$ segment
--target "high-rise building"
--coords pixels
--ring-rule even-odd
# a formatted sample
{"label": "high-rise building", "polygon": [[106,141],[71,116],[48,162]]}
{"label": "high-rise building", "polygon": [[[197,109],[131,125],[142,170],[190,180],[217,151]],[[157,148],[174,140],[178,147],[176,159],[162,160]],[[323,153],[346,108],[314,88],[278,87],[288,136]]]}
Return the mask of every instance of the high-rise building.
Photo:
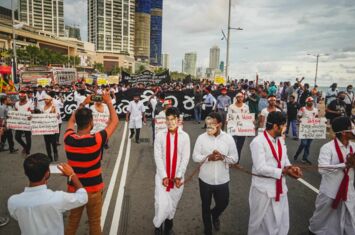
{"label": "high-rise building", "polygon": [[184,67],[183,65],[184,71],[184,73],[192,75],[196,77],[196,72],[197,54],[195,52],[191,52],[189,53],[185,53],[184,62]]}
{"label": "high-rise building", "polygon": [[150,43],[151,21],[151,14],[150,16],[151,8],[151,0],[136,0],[135,25],[135,43],[134,47],[135,57],[137,60],[149,62],[150,54]]}
{"label": "high-rise building", "polygon": [[215,47],[210,48],[209,68],[214,69],[218,69],[220,64],[220,48],[217,46],[213,46]]}
{"label": "high-rise building", "polygon": [[75,38],[79,40],[81,40],[80,32],[80,28],[75,26],[73,26],[65,25],[65,37],[71,38]]}
{"label": "high-rise building", "polygon": [[169,54],[162,54],[162,67],[166,69],[169,69],[170,60],[169,58]]}
{"label": "high-rise building", "polygon": [[163,0],[152,0],[151,3],[151,30],[150,35],[151,33],[150,40],[150,62],[152,65],[156,65],[160,66],[161,64],[162,39],[162,16]]}
{"label": "high-rise building", "polygon": [[88,0],[88,41],[95,44],[95,47],[98,52],[107,52],[123,54],[134,56],[134,38],[135,16],[135,0]]}
{"label": "high-rise building", "polygon": [[63,4],[63,0],[18,0],[19,14],[19,20],[39,30],[46,32],[51,33],[59,37],[64,35],[64,21]]}
{"label": "high-rise building", "polygon": [[224,72],[224,61],[221,61],[220,64],[219,68],[222,73]]}

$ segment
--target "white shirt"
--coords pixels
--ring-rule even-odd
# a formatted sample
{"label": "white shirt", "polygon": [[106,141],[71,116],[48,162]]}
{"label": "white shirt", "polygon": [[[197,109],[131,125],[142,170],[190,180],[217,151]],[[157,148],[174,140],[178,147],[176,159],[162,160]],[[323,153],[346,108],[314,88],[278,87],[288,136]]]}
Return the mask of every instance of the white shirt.
{"label": "white shirt", "polygon": [[200,163],[205,160],[207,156],[215,150],[219,151],[223,155],[227,156],[224,161],[207,161],[201,165],[199,174],[199,178],[204,182],[211,185],[218,185],[223,184],[229,182],[230,178],[229,173],[229,168],[228,164],[236,164],[239,158],[235,143],[231,135],[221,131],[217,137],[208,135],[207,133],[204,133],[199,136],[196,141],[193,153],[193,160]]}
{"label": "white shirt", "polygon": [[[84,102],[84,101],[86,98],[86,96],[80,95],[76,90],[74,93],[74,99],[77,103],[77,107],[79,108],[79,105]],[[88,107],[87,105],[84,107]]]}
{"label": "white shirt", "polygon": [[[60,109],[64,107],[62,102],[59,98],[57,99],[53,98],[52,101],[53,103],[56,107],[58,113],[61,114]],[[62,119],[61,115],[59,115],[58,122],[58,124],[61,124],[62,123]]]}
{"label": "white shirt", "polygon": [[33,103],[31,103],[31,102],[27,100],[26,104],[22,105],[21,106],[19,101],[18,100],[15,104],[15,109],[20,112],[29,112],[34,110]]}
{"label": "white shirt", "polygon": [[32,235],[60,235],[64,234],[63,212],[81,206],[87,203],[88,199],[87,193],[85,189],[79,189],[74,193],[68,193],[61,191],[53,191],[47,188],[46,184],[41,186],[31,187],[26,187],[22,193],[11,196],[8,201],[8,209],[11,216],[18,221],[21,230],[21,234]]}
{"label": "white shirt", "polygon": [[326,97],[329,96],[335,95],[332,97],[327,98],[327,103],[326,105],[330,104],[331,101],[335,100],[337,95],[338,95],[338,89],[336,89],[333,91],[330,87],[326,93]]}
{"label": "white shirt", "polygon": [[309,110],[305,107],[302,107],[298,112],[298,116],[302,118],[314,118],[318,116],[318,109],[316,108],[311,109],[313,110]]}
{"label": "white shirt", "polygon": [[[266,127],[267,119],[269,112],[267,107],[263,109],[262,110],[260,114],[262,116],[264,116],[264,121],[263,126],[264,130]],[[281,111],[281,110],[277,108],[276,107],[276,111],[282,112]]]}
{"label": "white shirt", "polygon": [[154,112],[155,114],[155,109],[158,102],[156,97],[155,96],[150,99],[150,103],[152,107],[152,118],[154,118],[155,117]]}
{"label": "white shirt", "polygon": [[354,101],[354,93],[352,92],[348,93],[350,92],[346,92],[346,93],[345,97],[344,102],[349,105],[350,103],[351,105]]}
{"label": "white shirt", "polygon": [[[335,199],[337,193],[341,182],[344,176],[343,170],[345,167],[345,163],[340,163],[338,157],[335,147],[334,139],[321,147],[318,162],[319,166],[328,166],[339,167],[339,169],[333,169],[329,170],[325,169],[319,169],[319,173],[320,173],[322,177],[319,191],[329,197]],[[348,190],[348,194],[347,198],[355,199],[354,178],[354,169],[351,168],[348,173],[350,178]],[[339,147],[342,153],[345,161],[346,155],[350,153],[350,147],[351,145],[353,150],[355,153],[355,143],[350,142],[347,148],[338,140]]]}
{"label": "white shirt", "polygon": [[127,111],[130,112],[130,119],[133,120],[137,120],[142,119],[142,113],[145,112],[145,108],[142,101],[138,101],[137,103],[134,101],[130,101],[128,107],[127,106]]}
{"label": "white shirt", "polygon": [[103,112],[99,112],[96,108],[95,104],[90,107],[90,110],[91,108],[93,114],[99,113],[108,114],[109,114],[109,110],[107,105],[103,103],[102,106],[103,104],[103,108],[104,106]]}
{"label": "white shirt", "polygon": [[231,104],[228,108],[228,113],[249,113],[249,106],[244,103],[243,103],[242,107],[238,107],[234,104]]}
{"label": "white shirt", "polygon": [[[281,178],[282,173],[282,169],[286,166],[291,165],[288,158],[287,153],[287,149],[284,140],[281,138],[279,138],[281,143],[282,149],[281,168],[278,168],[278,164],[272,153],[271,149],[264,135],[264,132],[261,132],[258,136],[254,138],[250,145],[251,154],[253,163],[252,170],[254,174],[266,176],[271,178],[265,178],[256,176],[252,176],[252,182],[251,186],[256,188],[260,191],[267,194],[269,198],[274,198],[276,195],[276,180]],[[272,136],[267,133],[270,140],[273,144],[276,152],[278,155],[278,146],[277,141]],[[287,189],[286,180],[284,176],[282,179],[282,184],[283,194],[287,193]]]}
{"label": "white shirt", "polygon": [[[178,136],[177,159],[176,172],[175,176],[178,178],[183,178],[190,158],[190,139],[188,134],[179,128],[178,129]],[[166,129],[158,133],[155,140],[154,145],[154,155],[156,166],[156,172],[158,176],[162,179],[167,177],[166,166],[166,139],[168,130]],[[173,158],[174,148],[175,135],[170,134],[170,147],[171,151],[170,156],[170,162],[171,164],[170,169],[172,169]]]}

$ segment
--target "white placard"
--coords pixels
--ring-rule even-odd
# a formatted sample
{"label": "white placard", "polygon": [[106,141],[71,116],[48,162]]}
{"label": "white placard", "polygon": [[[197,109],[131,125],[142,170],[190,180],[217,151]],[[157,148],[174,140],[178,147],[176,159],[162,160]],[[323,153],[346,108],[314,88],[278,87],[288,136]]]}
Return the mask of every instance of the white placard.
{"label": "white placard", "polygon": [[[163,130],[167,129],[166,120],[166,119],[165,115],[158,115],[156,116],[155,117],[155,135],[156,135]],[[178,124],[179,128],[183,129],[183,115],[180,115],[179,119],[179,123]]]}
{"label": "white placard", "polygon": [[326,137],[326,118],[302,118],[300,123],[299,130],[299,139],[325,139]]}
{"label": "white placard", "polygon": [[43,113],[41,114],[32,114],[31,125],[32,136],[33,135],[50,135],[55,134],[59,132],[58,123],[58,115],[54,113]]}
{"label": "white placard", "polygon": [[107,126],[107,124],[110,118],[110,116],[109,114],[101,113],[93,113],[93,118],[94,126],[92,130],[91,131],[92,135],[94,133],[96,133],[106,128]]}
{"label": "white placard", "polygon": [[227,119],[228,122],[227,127],[227,133],[228,133],[234,136],[255,136],[255,123],[254,125],[255,119],[255,114],[251,113],[229,113]]}
{"label": "white placard", "polygon": [[27,118],[31,117],[31,113],[29,112],[10,111],[8,112],[7,127],[9,129],[25,131],[31,131],[31,121]]}

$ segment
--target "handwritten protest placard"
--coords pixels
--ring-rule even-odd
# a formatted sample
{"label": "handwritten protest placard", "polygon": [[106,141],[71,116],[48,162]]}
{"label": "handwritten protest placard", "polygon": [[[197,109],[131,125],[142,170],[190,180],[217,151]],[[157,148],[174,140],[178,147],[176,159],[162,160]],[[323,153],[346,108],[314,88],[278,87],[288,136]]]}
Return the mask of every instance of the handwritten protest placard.
{"label": "handwritten protest placard", "polygon": [[326,118],[302,118],[300,123],[299,130],[299,139],[325,139],[326,137]]}
{"label": "handwritten protest placard", "polygon": [[93,113],[93,118],[94,126],[92,130],[91,129],[91,133],[95,133],[100,131],[106,128],[107,124],[109,120],[110,116],[109,114],[101,113]]}
{"label": "handwritten protest placard", "polygon": [[32,114],[31,125],[31,129],[32,135],[50,135],[55,134],[59,132],[58,123],[58,118],[57,114],[51,113],[48,114],[44,113],[42,114]]}
{"label": "handwritten protest placard", "polygon": [[30,112],[8,111],[7,128],[9,129],[25,131],[31,131],[31,121],[27,119],[32,116]]}
{"label": "handwritten protest placard", "polygon": [[227,133],[237,136],[255,136],[255,127],[254,123],[255,119],[255,116],[252,112],[251,114],[247,113],[229,113],[227,118],[228,122],[227,127]]}
{"label": "handwritten protest placard", "polygon": [[[157,134],[163,130],[167,129],[166,121],[166,117],[163,115],[158,115],[156,116],[155,117],[155,134]],[[180,115],[178,123],[179,128],[183,129],[183,115]]]}

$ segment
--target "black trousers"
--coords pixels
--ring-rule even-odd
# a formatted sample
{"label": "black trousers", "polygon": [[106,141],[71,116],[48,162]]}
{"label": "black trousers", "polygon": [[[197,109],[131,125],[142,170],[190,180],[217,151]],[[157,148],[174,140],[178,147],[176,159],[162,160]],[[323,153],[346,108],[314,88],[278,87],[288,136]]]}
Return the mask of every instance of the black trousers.
{"label": "black trousers", "polygon": [[[229,182],[219,185],[210,185],[206,183],[199,179],[200,196],[202,203],[202,215],[204,226],[204,230],[205,234],[212,234],[212,227],[211,214],[214,219],[218,219],[220,215],[221,215],[228,205],[229,201]],[[215,202],[215,207],[211,210],[212,196]]]}
{"label": "black trousers", "polygon": [[134,135],[135,133],[135,139],[137,142],[140,138],[140,130],[138,127],[137,129],[131,128],[130,131],[131,131],[131,135]]}
{"label": "black trousers", "polygon": [[55,134],[56,138],[56,142],[59,143],[60,133],[61,128],[62,124],[60,123],[58,127],[59,128],[59,132]]}
{"label": "black trousers", "polygon": [[11,129],[6,129],[6,130],[3,135],[1,141],[2,144],[5,144],[7,140],[9,146],[9,150],[12,151],[14,150],[14,143],[13,134]]}
{"label": "black trousers", "polygon": [[[29,131],[24,131],[16,130],[15,133],[15,140],[22,146],[25,151],[26,154],[30,154],[31,146],[31,132]],[[24,133],[26,142],[23,141],[22,136]]]}
{"label": "black trousers", "polygon": [[238,160],[238,164],[240,161],[241,157],[241,153],[246,137],[244,136],[233,136],[233,138],[235,142],[237,149],[239,159]]}
{"label": "black trousers", "polygon": [[47,155],[51,160],[55,160],[57,159],[53,159],[52,151],[53,149],[53,153],[56,154],[58,153],[57,148],[56,134],[51,134],[53,135],[44,135],[45,146],[46,148]]}

